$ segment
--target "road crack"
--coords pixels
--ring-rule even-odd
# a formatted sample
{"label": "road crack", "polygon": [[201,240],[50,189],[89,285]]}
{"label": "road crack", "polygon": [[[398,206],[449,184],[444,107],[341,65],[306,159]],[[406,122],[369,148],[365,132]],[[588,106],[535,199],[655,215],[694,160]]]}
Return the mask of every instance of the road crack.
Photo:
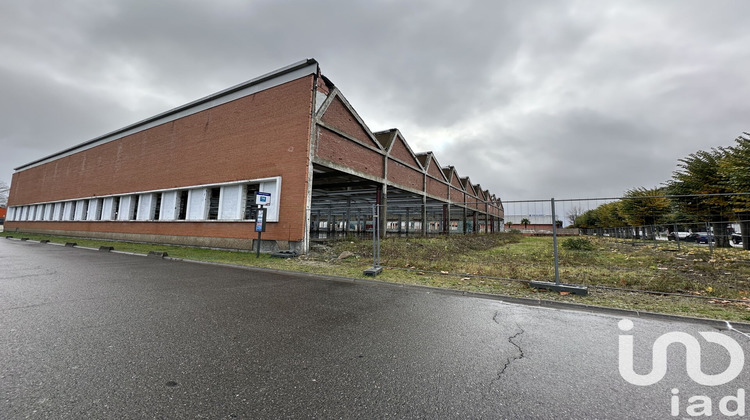
{"label": "road crack", "polygon": [[[492,381],[493,383],[501,378],[510,365],[514,362],[525,358],[525,354],[523,349],[520,344],[515,341],[523,334],[526,333],[524,329],[517,325],[515,326],[519,331],[512,335],[508,337],[507,341],[518,350],[510,357],[508,357],[502,367],[498,370],[497,377]],[[493,320],[496,324],[501,325],[498,319],[499,311],[496,311],[493,317]]]}

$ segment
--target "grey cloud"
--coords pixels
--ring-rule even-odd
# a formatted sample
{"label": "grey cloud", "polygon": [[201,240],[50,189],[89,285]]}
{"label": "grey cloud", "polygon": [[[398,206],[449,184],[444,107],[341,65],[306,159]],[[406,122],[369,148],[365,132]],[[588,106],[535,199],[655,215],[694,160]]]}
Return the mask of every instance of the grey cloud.
{"label": "grey cloud", "polygon": [[[10,178],[11,168],[299,60],[314,56],[373,130],[399,127],[416,151],[434,150],[441,164],[454,164],[459,172],[504,198],[534,198],[620,194],[630,187],[658,185],[669,177],[677,159],[697,150],[730,144],[739,132],[748,130],[750,41],[745,22],[750,6],[743,3],[707,3],[703,1],[617,2],[545,1],[541,2],[437,1],[397,2],[291,1],[87,1],[60,2],[32,0],[7,4],[0,15],[0,92],[0,148],[0,180]],[[430,138],[426,133],[466,133],[453,138]]]}

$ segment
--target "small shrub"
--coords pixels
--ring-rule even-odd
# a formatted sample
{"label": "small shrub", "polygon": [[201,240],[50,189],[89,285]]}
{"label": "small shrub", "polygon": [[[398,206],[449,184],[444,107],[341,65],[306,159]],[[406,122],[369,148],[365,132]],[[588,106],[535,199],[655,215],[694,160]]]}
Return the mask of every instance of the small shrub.
{"label": "small shrub", "polygon": [[573,250],[590,251],[595,249],[595,245],[588,240],[583,238],[566,238],[562,243],[562,247],[569,250]]}

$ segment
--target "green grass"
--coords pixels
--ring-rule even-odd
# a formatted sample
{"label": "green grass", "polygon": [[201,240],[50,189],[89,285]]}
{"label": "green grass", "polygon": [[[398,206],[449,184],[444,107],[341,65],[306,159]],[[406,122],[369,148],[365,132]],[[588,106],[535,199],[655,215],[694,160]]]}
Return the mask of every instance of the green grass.
{"label": "green grass", "polygon": [[[736,321],[750,321],[750,252],[737,249],[719,249],[711,253],[708,248],[684,244],[678,252],[674,243],[635,244],[627,241],[608,238],[586,238],[592,249],[573,249],[559,248],[561,282],[567,283],[681,294],[695,297],[670,296],[591,288],[587,297],[542,291],[527,287],[528,280],[554,281],[552,238],[546,237],[525,237],[517,233],[484,235],[465,235],[384,239],[381,244],[381,265],[387,267],[377,280],[396,283],[421,285],[526,298],[573,302],[591,305]],[[356,278],[364,277],[363,270],[372,265],[372,241],[351,238],[327,243],[325,247],[314,247],[310,254],[294,259],[277,259],[263,254],[257,259],[255,253],[221,250],[10,233],[1,234],[38,240],[46,239],[56,243],[74,242],[85,247],[113,246],[115,250],[145,254],[151,251],[163,251],[173,258],[250,266]],[[337,257],[344,251],[351,251],[355,256],[341,260]]]}

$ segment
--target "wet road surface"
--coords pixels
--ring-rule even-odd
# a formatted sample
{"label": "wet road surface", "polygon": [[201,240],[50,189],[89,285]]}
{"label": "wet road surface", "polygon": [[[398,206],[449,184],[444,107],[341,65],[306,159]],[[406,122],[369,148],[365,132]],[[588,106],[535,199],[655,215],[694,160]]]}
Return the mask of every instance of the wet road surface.
{"label": "wet road surface", "polygon": [[[669,351],[669,369],[662,380],[651,386],[637,386],[625,381],[618,371],[618,336],[625,333],[635,337],[635,371],[644,374],[651,370],[651,347],[658,336],[675,330],[695,336],[702,346],[702,370],[716,375],[728,367],[731,355],[719,345],[705,342],[698,332],[718,330],[705,325],[636,318],[627,333],[618,328],[622,317],[519,305],[431,290],[175,261],[12,240],[0,239],[0,418],[98,418],[491,418],[670,418],[674,403],[680,416],[688,417],[699,409],[687,401],[696,394],[710,399],[713,418],[721,418],[720,400],[748,388],[748,369],[726,384],[705,387],[687,377],[684,346],[672,345]],[[740,332],[723,331],[746,350],[750,339]],[[725,400],[725,412],[740,408],[734,402]]]}

